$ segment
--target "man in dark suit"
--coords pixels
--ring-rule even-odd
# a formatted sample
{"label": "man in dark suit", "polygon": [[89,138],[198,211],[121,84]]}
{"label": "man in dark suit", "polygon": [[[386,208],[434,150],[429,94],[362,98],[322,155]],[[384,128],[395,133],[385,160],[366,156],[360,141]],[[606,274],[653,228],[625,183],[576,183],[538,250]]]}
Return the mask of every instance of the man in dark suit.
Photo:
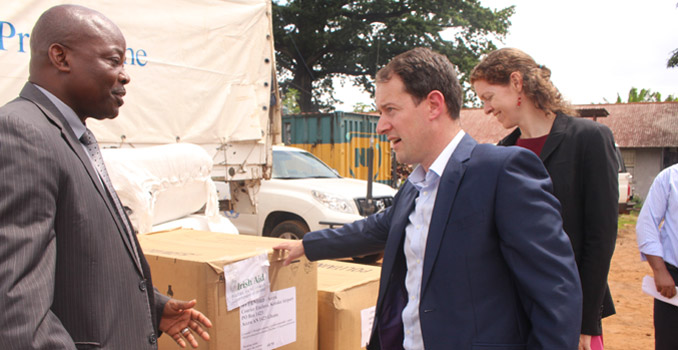
{"label": "man in dark suit", "polygon": [[183,348],[188,343],[198,346],[193,332],[207,341],[210,337],[203,328],[212,326],[204,315],[193,308],[195,301],[185,302],[162,296],[153,287],[148,265],[108,178],[95,140],[85,126],[86,118],[104,119],[117,117],[129,78],[123,67],[126,43],[118,27],[100,13],[80,6],[64,5],[48,9],[38,20],[31,35],[30,78],[17,99],[0,108],[0,310],[0,345],[5,349],[156,349],[159,332],[169,333]]}
{"label": "man in dark suit", "polygon": [[393,205],[384,211],[337,229],[329,229],[308,233],[302,241],[281,244],[276,248],[289,250],[288,263],[304,254],[312,260],[361,255],[384,250],[380,287],[369,349],[577,349],[581,318],[581,290],[573,253],[567,237],[563,231],[558,202],[553,195],[549,176],[538,158],[530,152],[516,147],[501,148],[491,145],[479,145],[460,128],[459,119],[462,92],[453,67],[446,57],[422,47],[397,56],[377,74],[376,105],[381,114],[376,131],[387,136],[399,162],[418,165],[395,197]]}

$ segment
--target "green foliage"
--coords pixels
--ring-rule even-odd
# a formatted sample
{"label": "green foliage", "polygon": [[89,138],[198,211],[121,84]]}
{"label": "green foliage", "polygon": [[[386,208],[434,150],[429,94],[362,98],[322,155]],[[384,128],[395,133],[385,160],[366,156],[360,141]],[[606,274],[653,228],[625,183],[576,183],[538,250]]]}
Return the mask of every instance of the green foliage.
{"label": "green foliage", "polygon": [[282,104],[283,114],[297,114],[301,112],[301,110],[297,101],[299,95],[299,91],[293,88],[288,88],[284,94],[282,98]]}
{"label": "green foliage", "polygon": [[[273,21],[277,63],[279,71],[290,74],[281,74],[290,77],[281,82],[281,87],[292,86],[301,93],[298,100],[302,111],[314,111],[327,108],[334,102],[332,77],[345,76],[351,77],[353,83],[370,93],[374,92],[373,80],[377,70],[396,55],[415,47],[429,47],[448,56],[450,60],[458,66],[462,82],[466,81],[471,69],[476,65],[481,55],[496,48],[491,40],[504,38],[510,25],[509,17],[514,13],[514,6],[498,11],[483,7],[478,0],[385,0],[381,1],[363,0],[342,1],[334,0],[273,0]],[[448,27],[455,33],[452,41],[443,41],[439,33]],[[330,96],[323,100],[322,96]]]}
{"label": "green foliage", "polygon": [[635,211],[636,216],[640,211],[641,210],[644,203],[644,202],[639,196],[635,195],[633,196],[632,196],[629,202],[631,206],[631,213],[632,215]]}
{"label": "green foliage", "polygon": [[[672,54],[667,63],[667,68],[671,68],[678,67],[678,49],[677,49],[673,51]],[[676,5],[677,9],[678,7],[678,2]]]}
{"label": "green foliage", "polygon": [[364,103],[362,102],[356,102],[353,107],[353,111],[357,113],[365,113],[374,112],[376,111],[373,105]]}
{"label": "green foliage", "polygon": [[[632,87],[629,92],[627,101],[625,102],[621,99],[621,97],[618,93],[616,103],[623,103],[644,102],[661,102],[662,98],[661,93],[657,92],[653,92],[649,89],[641,89],[639,92],[637,88]],[[674,97],[673,95],[670,95],[663,101],[668,102],[678,102],[678,97]]]}
{"label": "green foliage", "polygon": [[634,227],[634,229],[637,222],[638,212],[636,211],[632,211],[631,213],[627,214],[620,214],[618,217],[618,228],[620,229],[626,226]]}
{"label": "green foliage", "polygon": [[678,49],[677,49],[672,52],[672,56],[669,59],[667,63],[667,68],[671,68],[678,67]]}

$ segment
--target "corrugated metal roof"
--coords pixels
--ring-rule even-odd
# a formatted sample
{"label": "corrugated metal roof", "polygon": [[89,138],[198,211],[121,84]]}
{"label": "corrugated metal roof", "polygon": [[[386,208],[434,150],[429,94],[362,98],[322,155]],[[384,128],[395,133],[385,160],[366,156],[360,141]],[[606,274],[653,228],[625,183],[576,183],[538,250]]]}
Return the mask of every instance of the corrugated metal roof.
{"label": "corrugated metal roof", "polygon": [[[620,147],[629,148],[672,147],[678,147],[678,102],[661,102],[657,103],[637,103],[596,105],[596,106],[606,108],[610,115],[604,118],[598,118],[598,121],[608,126],[613,132],[615,140]],[[575,108],[584,107],[578,104]]]}
{"label": "corrugated metal roof", "polygon": [[[657,102],[652,103],[599,104],[589,105],[574,105],[574,109],[599,109],[604,108],[610,114],[606,117],[597,118],[597,121],[607,125],[612,131],[618,145],[623,148],[678,147],[678,102]],[[504,129],[492,116],[484,114],[483,109],[461,109],[461,124],[465,131],[479,142],[486,143],[495,143],[512,131]]]}

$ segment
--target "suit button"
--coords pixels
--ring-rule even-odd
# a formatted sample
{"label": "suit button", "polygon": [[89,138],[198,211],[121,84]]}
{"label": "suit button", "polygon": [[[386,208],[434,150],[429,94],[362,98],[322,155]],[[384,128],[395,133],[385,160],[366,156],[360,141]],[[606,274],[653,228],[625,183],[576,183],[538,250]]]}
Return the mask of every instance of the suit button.
{"label": "suit button", "polygon": [[157,340],[157,339],[154,333],[151,333],[149,336],[149,343],[152,344],[156,344]]}
{"label": "suit button", "polygon": [[139,289],[142,291],[146,291],[146,284],[145,280],[142,280],[139,285]]}

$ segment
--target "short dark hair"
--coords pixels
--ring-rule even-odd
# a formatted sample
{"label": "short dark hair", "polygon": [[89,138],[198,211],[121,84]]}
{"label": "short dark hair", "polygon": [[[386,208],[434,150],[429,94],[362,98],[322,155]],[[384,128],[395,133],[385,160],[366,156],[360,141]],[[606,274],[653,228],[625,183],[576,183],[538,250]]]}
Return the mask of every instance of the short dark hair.
{"label": "short dark hair", "polygon": [[427,97],[430,92],[436,90],[442,92],[450,117],[454,120],[459,118],[462,100],[462,90],[458,80],[455,68],[446,56],[426,48],[416,48],[395,56],[386,66],[379,70],[376,76],[376,82],[388,82],[394,74],[401,78],[404,84],[406,92],[413,96],[415,103],[418,104]]}

